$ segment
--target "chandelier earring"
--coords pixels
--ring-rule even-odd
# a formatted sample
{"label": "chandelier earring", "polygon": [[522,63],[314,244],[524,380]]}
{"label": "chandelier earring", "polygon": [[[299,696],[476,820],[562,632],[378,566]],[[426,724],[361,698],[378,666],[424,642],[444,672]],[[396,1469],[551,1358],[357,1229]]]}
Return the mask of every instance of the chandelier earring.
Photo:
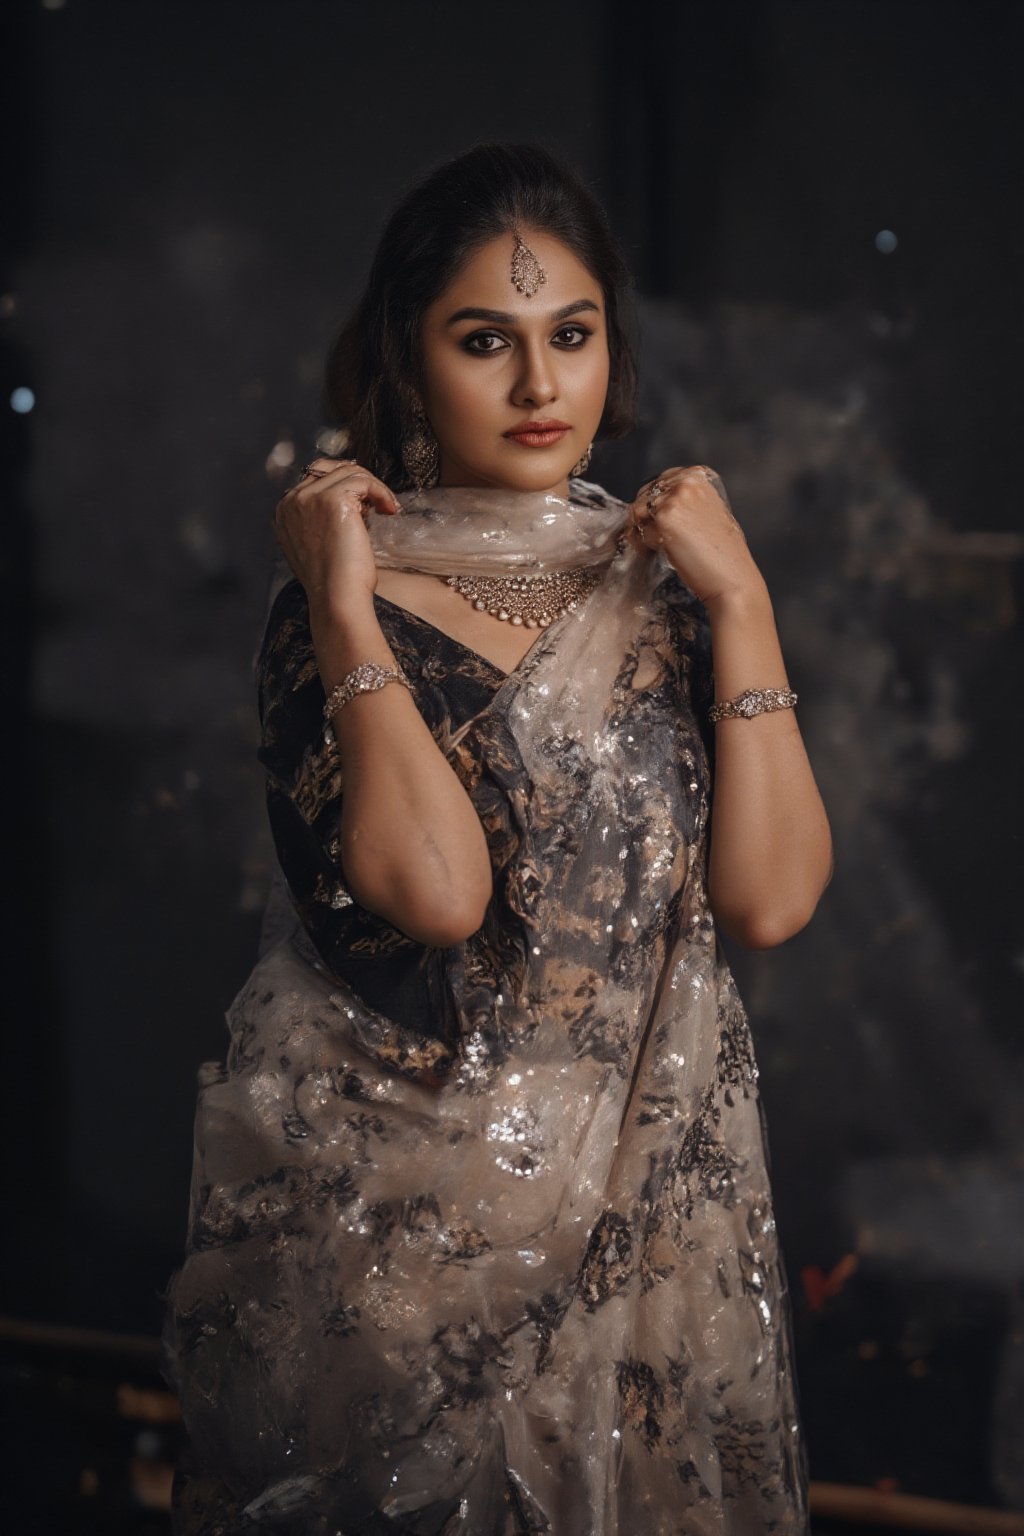
{"label": "chandelier earring", "polygon": [[581,476],[587,469],[590,463],[594,444],[591,443],[577,462],[570,471],[570,476],[575,477]]}
{"label": "chandelier earring", "polygon": [[417,408],[413,415],[414,427],[412,433],[403,440],[401,451],[403,467],[418,491],[430,488],[437,484],[439,476],[439,444],[422,409]]}

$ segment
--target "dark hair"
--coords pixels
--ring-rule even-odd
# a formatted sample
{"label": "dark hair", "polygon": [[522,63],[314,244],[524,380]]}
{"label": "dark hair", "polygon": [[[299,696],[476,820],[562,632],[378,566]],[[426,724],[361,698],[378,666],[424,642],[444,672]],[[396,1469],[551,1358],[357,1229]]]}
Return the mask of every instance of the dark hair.
{"label": "dark hair", "polygon": [[609,389],[597,436],[605,438],[622,436],[635,424],[636,368],[623,320],[630,278],[599,203],[585,186],[545,150],[533,145],[483,144],[438,168],[403,197],[384,227],[361,302],[332,348],[327,364],[325,402],[334,420],[348,429],[348,452],[397,489],[410,483],[401,459],[401,444],[412,428],[409,391],[419,376],[419,330],[425,309],[442,293],[474,250],[499,235],[530,227],[546,232],[566,245],[603,287],[610,362]]}

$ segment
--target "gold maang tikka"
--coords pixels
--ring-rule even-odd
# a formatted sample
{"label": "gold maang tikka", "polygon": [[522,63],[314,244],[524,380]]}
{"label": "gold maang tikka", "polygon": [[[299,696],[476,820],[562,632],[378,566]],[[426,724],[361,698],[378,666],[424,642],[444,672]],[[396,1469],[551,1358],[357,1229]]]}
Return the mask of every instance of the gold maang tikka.
{"label": "gold maang tikka", "polygon": [[514,232],[515,243],[511,260],[511,282],[520,293],[529,298],[534,296],[542,284],[546,282],[547,275],[536,256],[524,242],[518,232]]}

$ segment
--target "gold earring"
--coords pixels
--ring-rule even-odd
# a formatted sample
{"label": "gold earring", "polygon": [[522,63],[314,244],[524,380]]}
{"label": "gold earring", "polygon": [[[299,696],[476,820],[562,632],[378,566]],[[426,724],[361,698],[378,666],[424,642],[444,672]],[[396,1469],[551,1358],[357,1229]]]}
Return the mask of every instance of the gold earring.
{"label": "gold earring", "polygon": [[418,491],[430,488],[437,484],[439,476],[439,444],[430,427],[425,414],[421,409],[414,412],[414,429],[411,435],[402,441],[401,454],[403,466]]}
{"label": "gold earring", "polygon": [[574,477],[578,477],[584,473],[589,466],[593,449],[593,441],[570,471],[570,476]]}

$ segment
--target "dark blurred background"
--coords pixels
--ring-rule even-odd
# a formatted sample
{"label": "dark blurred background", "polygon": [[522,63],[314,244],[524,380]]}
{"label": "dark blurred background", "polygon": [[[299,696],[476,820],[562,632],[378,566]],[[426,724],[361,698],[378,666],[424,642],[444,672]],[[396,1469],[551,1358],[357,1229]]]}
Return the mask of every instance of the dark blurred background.
{"label": "dark blurred background", "polygon": [[1020,768],[1021,165],[1021,5],[902,0],[567,0],[542,6],[307,0],[6,0],[1,58],[4,248],[0,292],[7,892],[4,1399],[13,1414],[12,1467],[41,1467],[54,1512],[38,1529],[160,1529],[160,1464],[172,1436],[154,1365],[162,1288],[183,1253],[196,1066],[225,1052],[224,1010],[252,964],[270,872],[251,673],[273,557],[271,509],[324,430],[319,378],[328,341],[356,298],[386,210],[413,178],[480,139],[539,139],[571,160],[606,203],[637,277],[644,409],[634,438],[598,452],[590,474],[624,496],[669,463],[708,462],[719,470],[771,589],[804,731],[833,824],[838,869],[813,925],[778,951],[730,954],[755,1030],[772,1141],[777,1207],[793,1292],[799,1373],[814,1478],[1024,1510],[1024,1191]]}

